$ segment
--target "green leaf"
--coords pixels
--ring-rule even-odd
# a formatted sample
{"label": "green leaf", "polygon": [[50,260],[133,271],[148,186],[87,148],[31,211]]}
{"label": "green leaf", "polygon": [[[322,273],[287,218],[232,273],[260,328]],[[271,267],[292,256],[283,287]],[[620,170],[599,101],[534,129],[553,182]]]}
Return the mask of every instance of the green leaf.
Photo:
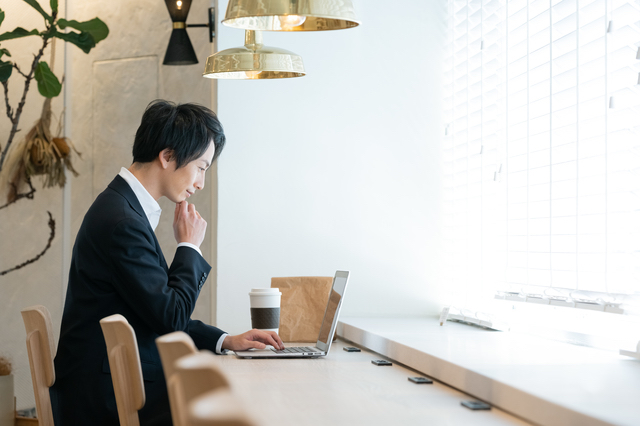
{"label": "green leaf", "polygon": [[0,61],[0,82],[2,82],[7,81],[10,76],[11,76],[13,65],[11,62],[8,62]]}
{"label": "green leaf", "polygon": [[60,94],[62,86],[57,77],[53,73],[46,62],[40,61],[37,66],[35,72],[35,78],[38,83],[38,89],[40,94],[48,98],[52,98]]}
{"label": "green leaf", "polygon": [[4,48],[0,48],[0,58],[4,55],[6,55],[10,57],[11,57],[11,56],[10,52],[6,49]]}
{"label": "green leaf", "polygon": [[70,27],[79,31],[89,33],[93,38],[96,44],[106,38],[109,34],[109,30],[106,24],[98,18],[93,19],[88,21],[80,22],[74,20],[68,21],[64,19],[59,19],[58,24],[61,29],[66,29],[64,28]]}
{"label": "green leaf", "polygon": [[39,35],[39,34],[38,30],[34,29],[35,30],[28,31],[23,28],[19,27],[13,30],[13,31],[0,34],[0,41],[8,40],[18,38],[34,35]]}
{"label": "green leaf", "polygon": [[95,42],[93,38],[89,33],[83,32],[79,33],[73,32],[67,33],[63,33],[56,31],[53,36],[69,42],[75,45],[87,53],[95,46]]}
{"label": "green leaf", "polygon": [[4,10],[3,12],[0,8],[0,25],[3,21],[5,16]]}
{"label": "green leaf", "polygon": [[37,0],[24,0],[24,1],[35,9],[46,19],[50,22],[52,21],[52,17],[45,12],[40,5]]}
{"label": "green leaf", "polygon": [[58,0],[50,0],[50,4],[52,11],[52,13],[57,11],[58,9]]}

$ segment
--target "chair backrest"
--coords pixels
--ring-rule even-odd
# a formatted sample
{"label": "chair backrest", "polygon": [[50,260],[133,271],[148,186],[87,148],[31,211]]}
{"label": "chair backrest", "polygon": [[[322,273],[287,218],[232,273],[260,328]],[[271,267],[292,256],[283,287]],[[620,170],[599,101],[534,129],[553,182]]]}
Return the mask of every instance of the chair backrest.
{"label": "chair backrest", "polygon": [[178,386],[178,379],[174,377],[175,369],[175,362],[183,356],[196,353],[197,349],[193,341],[189,335],[181,331],[177,331],[156,338],[156,344],[158,348],[166,381],[170,404],[172,418],[174,426],[186,426],[186,415],[180,413],[180,407],[178,404],[178,398],[180,398],[180,390]]}
{"label": "chair backrest", "polygon": [[256,424],[244,411],[240,403],[232,393],[227,389],[222,388],[208,392],[196,398],[188,405],[188,414],[189,426],[255,426]]}
{"label": "chair backrest", "polygon": [[121,426],[139,426],[138,412],[145,404],[145,394],[138,348],[134,330],[120,313],[103,318],[100,322],[107,348],[108,357],[114,389],[119,418]]}
{"label": "chair backrest", "polygon": [[55,345],[52,330],[52,323],[50,314],[46,307],[38,305],[25,308],[21,311],[27,335],[26,341],[37,411],[40,426],[54,426],[49,389],[55,382],[54,358],[55,350]]}
{"label": "chair backrest", "polygon": [[158,348],[162,363],[164,373],[167,380],[172,376],[175,371],[175,364],[176,360],[186,355],[193,354],[198,351],[192,339],[187,333],[180,331],[177,331],[161,336],[156,339],[156,344]]}
{"label": "chair backrest", "polygon": [[178,418],[178,422],[173,421],[178,426],[189,425],[188,420],[188,404],[197,397],[209,391],[219,389],[230,389],[229,381],[219,367],[215,355],[208,351],[204,350],[196,353],[184,356],[179,359],[175,362],[175,373],[171,379],[170,386],[173,386],[174,403],[172,403],[171,409],[175,409],[175,417]]}

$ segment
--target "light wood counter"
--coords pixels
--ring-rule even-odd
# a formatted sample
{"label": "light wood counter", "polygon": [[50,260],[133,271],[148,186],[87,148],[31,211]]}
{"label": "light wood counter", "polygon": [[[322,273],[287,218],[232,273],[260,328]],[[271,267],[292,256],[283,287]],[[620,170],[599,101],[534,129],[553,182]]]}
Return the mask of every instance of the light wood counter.
{"label": "light wood counter", "polygon": [[222,368],[229,377],[233,392],[238,395],[252,416],[265,426],[297,423],[304,425],[410,425],[414,424],[491,426],[496,425],[526,425],[530,424],[493,407],[490,411],[472,411],[460,405],[461,401],[474,399],[439,382],[418,385],[408,381],[408,377],[421,374],[395,363],[390,367],[372,365],[371,359],[385,359],[379,355],[364,349],[360,352],[345,352],[342,347],[351,345],[339,340],[332,345],[329,356],[316,359],[239,359],[230,354],[218,357]]}
{"label": "light wood counter", "polygon": [[536,424],[546,426],[637,426],[640,422],[640,362],[633,358],[621,356],[617,353],[545,339],[520,333],[487,331],[479,328],[450,322],[441,327],[437,317],[421,318],[341,318],[336,332],[339,336],[387,356],[504,410]]}

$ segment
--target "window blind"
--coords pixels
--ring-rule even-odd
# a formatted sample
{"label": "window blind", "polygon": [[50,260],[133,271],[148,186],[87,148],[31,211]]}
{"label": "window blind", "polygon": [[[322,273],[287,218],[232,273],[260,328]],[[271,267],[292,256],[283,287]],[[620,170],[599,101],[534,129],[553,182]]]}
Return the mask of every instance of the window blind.
{"label": "window blind", "polygon": [[445,176],[445,270],[455,303],[465,306],[494,297],[528,300],[571,307],[581,303],[608,312],[631,312],[640,295],[640,1],[625,0],[449,0],[448,44],[445,65],[445,141],[443,157]]}

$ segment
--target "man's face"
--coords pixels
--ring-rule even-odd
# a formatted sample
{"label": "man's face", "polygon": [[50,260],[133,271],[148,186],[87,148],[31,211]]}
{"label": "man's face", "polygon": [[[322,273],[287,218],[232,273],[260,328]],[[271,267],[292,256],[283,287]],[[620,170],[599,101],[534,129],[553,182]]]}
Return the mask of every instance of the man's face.
{"label": "man's face", "polygon": [[185,200],[199,190],[203,189],[205,184],[205,173],[212,163],[215,150],[214,144],[210,143],[209,147],[202,156],[190,162],[177,170],[175,160],[171,160],[169,167],[170,172],[166,176],[163,195],[175,203],[179,203]]}

